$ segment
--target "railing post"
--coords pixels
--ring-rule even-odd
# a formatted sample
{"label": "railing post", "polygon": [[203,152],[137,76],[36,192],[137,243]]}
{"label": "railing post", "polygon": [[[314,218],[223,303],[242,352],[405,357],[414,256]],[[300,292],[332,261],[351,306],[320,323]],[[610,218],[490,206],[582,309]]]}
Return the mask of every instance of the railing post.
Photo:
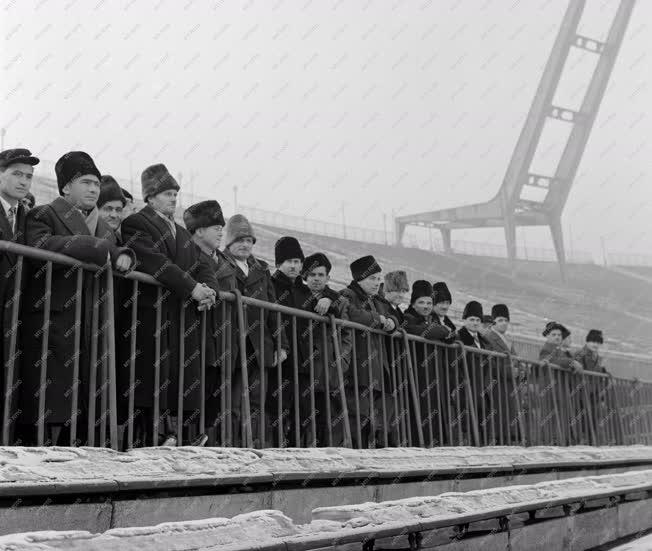
{"label": "railing post", "polygon": [[472,391],[465,347],[460,341],[458,344],[460,350],[463,363],[465,386],[465,390],[467,394],[467,406],[469,410],[469,414],[471,417],[471,426],[473,431],[474,443],[476,446],[480,446],[480,439],[474,397]]}
{"label": "railing post", "polygon": [[[344,375],[343,374],[341,352],[340,344],[334,315],[330,314],[330,318],[331,332],[334,345],[334,353],[338,379],[338,383],[341,403],[344,428],[344,445],[352,448],[352,440],[348,409],[345,391]],[[325,368],[328,368],[328,364],[325,360]],[[326,399],[329,400],[330,398],[327,393]]]}
{"label": "railing post", "polygon": [[117,410],[116,381],[116,369],[115,326],[114,303],[114,287],[112,266],[108,263],[106,268],[107,286],[107,290],[105,300],[105,308],[107,320],[108,361],[108,373],[109,381],[108,388],[109,410],[109,431],[112,450],[118,450]]}
{"label": "railing post", "polygon": [[423,432],[421,422],[421,413],[420,408],[419,395],[413,371],[413,365],[410,352],[409,341],[406,331],[403,328],[401,331],[406,355],[408,376],[412,398],[414,405],[415,414],[418,420],[415,424],[417,428],[417,434],[420,448],[424,446]]}
{"label": "railing post", "polygon": [[239,345],[239,353],[241,373],[241,383],[242,387],[241,392],[241,426],[243,442],[242,443],[243,447],[253,447],[253,442],[250,412],[249,389],[247,360],[246,343],[246,338],[244,318],[244,309],[241,291],[237,290],[233,291],[236,301],[238,327]]}

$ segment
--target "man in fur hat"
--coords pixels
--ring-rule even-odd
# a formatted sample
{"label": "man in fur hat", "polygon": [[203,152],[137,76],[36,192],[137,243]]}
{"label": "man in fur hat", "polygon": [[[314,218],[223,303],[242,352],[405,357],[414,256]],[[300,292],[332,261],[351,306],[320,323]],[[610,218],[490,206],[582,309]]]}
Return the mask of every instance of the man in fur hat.
{"label": "man in fur hat", "polygon": [[[362,448],[384,441],[377,433],[383,431],[383,413],[381,409],[381,388],[387,388],[391,381],[386,355],[381,350],[384,341],[378,334],[355,330],[355,347],[356,353],[352,363],[358,374],[358,393],[360,397],[360,431],[362,435]],[[378,295],[382,281],[382,270],[374,257],[369,255],[355,260],[350,265],[352,280],[348,287],[341,291],[341,295],[347,299],[350,320],[373,329],[389,333],[394,332],[399,325],[396,317],[392,315],[388,303]],[[390,415],[385,411],[385,415],[389,423]],[[368,350],[368,340],[370,342],[371,356]],[[353,437],[358,431],[352,427]],[[390,405],[386,396],[386,408]],[[371,381],[368,375],[371,370]]]}
{"label": "man in fur hat", "polygon": [[[288,337],[290,348],[287,360],[283,363],[280,387],[277,374],[270,372],[270,406],[277,414],[274,422],[289,428],[290,445],[301,446],[301,428],[310,423],[311,410],[309,400],[306,399],[310,392],[310,360],[312,353],[307,332],[309,324],[305,318],[297,318],[295,322],[292,315],[282,314],[283,327]],[[285,236],[278,239],[274,246],[276,271],[271,275],[278,303],[291,308],[303,309],[312,295],[301,276],[304,258],[304,253],[297,239],[290,236]],[[332,299],[322,295],[315,307],[320,315],[326,313],[332,304]],[[278,410],[288,412],[287,418],[278,418]],[[299,415],[299,426],[295,423],[297,411]],[[280,398],[282,407],[277,404]],[[295,357],[293,350],[297,352]]]}
{"label": "man in fur hat", "polygon": [[493,322],[490,328],[483,335],[486,341],[488,349],[494,351],[512,355],[516,355],[514,344],[507,334],[510,322],[510,314],[507,305],[503,304],[497,304],[492,307],[492,311],[491,315]]}
{"label": "man in fur hat", "polygon": [[[75,345],[76,307],[77,277],[70,277],[70,267],[53,264],[51,289],[46,289],[46,272],[42,262],[29,262],[26,280],[30,282],[23,295],[24,316],[22,330],[24,356],[21,423],[25,424],[23,434],[26,442],[35,442],[39,400],[42,390],[40,381],[41,365],[41,347],[45,294],[50,291],[50,318],[48,347],[50,351],[45,368],[46,379],[50,382],[45,390],[45,440],[51,444],[69,444],[71,437],[71,422],[73,371],[77,354],[79,367],[77,416],[77,443],[84,442],[87,420],[90,370],[98,367],[90,365],[92,301],[94,274],[86,272],[83,277],[79,350]],[[66,255],[86,263],[104,266],[109,260],[117,271],[127,272],[136,261],[132,250],[118,247],[113,233],[100,216],[96,206],[100,191],[100,173],[91,157],[86,152],[74,151],[65,154],[56,162],[55,169],[60,197],[49,204],[36,207],[27,214],[25,243],[31,246]],[[104,290],[100,289],[100,297],[104,296]]]}
{"label": "man in fur hat", "polygon": [[[234,359],[233,388],[233,405],[234,429],[236,434],[241,430],[242,412],[242,390],[243,382],[241,364],[243,355],[247,366],[251,425],[254,445],[263,447],[271,443],[271,429],[276,427],[270,426],[271,405],[266,401],[265,423],[261,423],[261,413],[262,399],[270,385],[268,374],[270,368],[281,365],[287,358],[289,347],[287,337],[282,325],[278,327],[276,312],[247,305],[247,324],[245,328],[245,342],[246,350],[238,349],[238,358]],[[225,234],[225,256],[235,269],[236,283],[237,289],[245,296],[268,302],[275,303],[277,299],[270,271],[267,264],[253,255],[253,247],[256,242],[256,238],[253,228],[247,218],[240,214],[234,214],[227,222]],[[278,338],[282,344],[277,347]]]}
{"label": "man in fur hat", "polygon": [[[334,345],[331,338],[331,328],[327,328],[327,343],[324,342],[321,325],[312,323],[313,344],[312,357],[314,378],[315,414],[316,436],[317,445],[333,445],[338,446],[344,444],[344,417],[340,414],[343,410]],[[347,301],[328,286],[332,264],[325,254],[319,252],[304,258],[302,274],[309,293],[304,302],[300,306],[303,310],[328,316],[332,315],[340,319],[348,319]],[[349,367],[352,344],[352,332],[344,327],[341,332],[340,351],[341,365],[346,384],[346,375]],[[308,421],[303,442],[307,445],[312,445],[312,431],[310,418],[301,417]],[[311,390],[309,386],[300,397],[300,403],[311,406]],[[309,324],[304,324],[298,339],[309,342],[310,336]],[[327,417],[326,397],[330,397],[330,421]],[[310,359],[304,359],[304,367],[310,374]],[[320,303],[328,304],[328,309],[324,312],[318,310]],[[323,303],[323,299],[327,299],[328,303]]]}
{"label": "man in fur hat", "polygon": [[581,349],[576,352],[574,359],[581,364],[582,370],[587,371],[608,374],[607,370],[602,363],[602,358],[600,355],[600,349],[604,342],[603,334],[601,330],[596,329],[592,329],[587,333],[585,345]]}
{"label": "man in fur hat", "polygon": [[437,282],[433,284],[433,320],[449,330],[448,336],[442,339],[444,342],[453,343],[457,329],[455,325],[448,316],[448,312],[452,302],[452,296],[445,282]]}
{"label": "man in fur hat", "polygon": [[406,272],[401,270],[386,273],[384,278],[383,291],[383,295],[389,304],[391,313],[398,321],[398,327],[404,327],[405,323],[405,319],[404,314],[400,307],[402,305],[409,304],[409,295],[410,291]]}
{"label": "man in fur hat", "polygon": [[480,331],[482,325],[483,315],[482,305],[476,301],[470,301],[465,307],[463,313],[463,327],[457,331],[457,337],[465,346],[474,347],[480,349],[484,349],[488,347],[487,343]]}
{"label": "man in fur hat", "polygon": [[111,175],[102,175],[101,180],[100,192],[97,204],[100,216],[114,232],[118,241],[121,241],[120,228],[123,217],[123,211],[126,201],[121,189],[116,180]]}
{"label": "man in fur hat", "polygon": [[[157,287],[141,284],[137,303],[138,313],[137,341],[141,351],[136,361],[135,409],[144,412],[137,420],[138,444],[142,446],[160,442],[173,445],[180,417],[197,422],[201,405],[200,356],[196,353],[200,345],[200,327],[198,310],[208,309],[215,303],[217,286],[214,269],[202,255],[189,232],[174,221],[179,185],[163,164],[155,164],[145,169],[141,176],[142,192],[146,207],[123,220],[121,228],[124,242],[135,251],[139,270],[154,277],[164,288],[159,301]],[[160,411],[164,413],[159,420],[158,434],[152,434],[155,393],[158,393]],[[128,361],[122,367],[121,393],[125,394],[129,390]],[[182,438],[191,440],[196,436],[194,423],[184,423],[188,433]],[[160,369],[160,387],[155,389],[155,370]],[[160,339],[160,365],[157,358],[156,342]],[[180,381],[183,400],[181,409],[178,402]],[[160,306],[160,328],[157,323],[157,310]],[[182,336],[179,328],[182,321],[185,329]],[[124,334],[129,338],[131,332],[127,329]],[[180,357],[180,350],[184,350],[184,358]],[[132,308],[129,301],[124,307]]]}
{"label": "man in fur hat", "polygon": [[[225,309],[226,319],[223,314],[223,310],[219,305],[207,314],[206,369],[206,402],[205,400],[207,431],[206,439],[211,445],[224,444],[218,437],[218,431],[221,427],[221,422],[226,416],[226,411],[222,411],[222,407],[226,402],[224,391],[226,383],[226,369],[232,370],[231,359],[237,357],[238,345],[235,329],[237,322],[235,311],[231,306]],[[221,207],[216,200],[207,200],[191,205],[183,214],[184,223],[194,242],[199,248],[202,259],[214,269],[218,287],[222,291],[232,291],[236,289],[236,269],[219,249],[222,239],[225,222]]]}

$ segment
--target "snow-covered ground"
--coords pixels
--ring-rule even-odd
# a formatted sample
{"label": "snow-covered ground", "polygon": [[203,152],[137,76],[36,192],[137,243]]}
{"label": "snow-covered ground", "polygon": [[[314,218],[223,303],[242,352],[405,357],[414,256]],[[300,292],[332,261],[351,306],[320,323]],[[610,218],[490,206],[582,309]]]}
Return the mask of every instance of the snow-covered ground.
{"label": "snow-covered ground", "polygon": [[[181,551],[197,549],[231,551],[257,548],[263,545],[294,543],[305,539],[323,540],[356,534],[362,539],[366,533],[382,528],[401,527],[439,520],[449,520],[452,525],[464,514],[490,513],[521,505],[536,504],[543,508],[553,500],[563,498],[583,498],[615,490],[626,492],[652,483],[652,469],[618,474],[578,478],[548,482],[525,486],[513,486],[460,493],[447,493],[432,497],[418,497],[379,503],[366,503],[349,506],[317,508],[313,512],[313,520],[308,524],[298,525],[279,511],[265,510],[239,515],[230,519],[221,518],[165,523],[150,527],[137,527],[113,529],[101,534],[78,531],[59,532],[53,531],[17,534],[0,537],[0,550],[25,551],[50,551],[62,549],[77,551],[135,551],[160,550]],[[622,549],[649,549],[649,546]]]}
{"label": "snow-covered ground", "polygon": [[7,495],[13,486],[26,485],[105,482],[213,479],[217,482],[234,477],[306,476],[311,473],[318,474],[330,473],[337,477],[369,472],[393,474],[415,472],[453,472],[468,469],[482,469],[519,468],[528,466],[573,464],[587,467],[602,462],[652,461],[652,446],[634,446],[600,447],[578,446],[565,448],[555,447],[458,447],[425,449],[421,448],[385,448],[373,450],[355,450],[343,448],[325,448],[303,449],[294,448],[257,450],[232,448],[164,447],[136,449],[128,452],[116,452],[111,449],[54,447],[46,448],[12,447],[0,447],[0,491]]}

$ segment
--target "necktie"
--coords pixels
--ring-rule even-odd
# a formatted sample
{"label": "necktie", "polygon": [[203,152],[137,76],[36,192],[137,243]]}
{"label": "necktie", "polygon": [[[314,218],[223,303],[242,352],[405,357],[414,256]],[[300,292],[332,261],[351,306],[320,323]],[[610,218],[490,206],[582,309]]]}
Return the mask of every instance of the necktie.
{"label": "necktie", "polygon": [[13,233],[15,230],[15,218],[17,210],[16,206],[14,206],[9,208],[7,216],[8,221],[11,227]]}

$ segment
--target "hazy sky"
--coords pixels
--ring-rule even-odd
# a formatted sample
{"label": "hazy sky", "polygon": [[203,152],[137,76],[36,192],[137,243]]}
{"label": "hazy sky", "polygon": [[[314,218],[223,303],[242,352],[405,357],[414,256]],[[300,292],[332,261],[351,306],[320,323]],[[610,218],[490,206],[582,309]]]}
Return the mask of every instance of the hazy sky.
{"label": "hazy sky", "polygon": [[[138,180],[144,166],[163,161],[174,174],[183,173],[183,189],[223,201],[228,214],[236,184],[241,203],[340,223],[343,201],[347,223],[381,229],[383,213],[406,214],[490,199],[498,189],[568,2],[564,0],[257,0],[253,1],[148,0],[4,0],[0,12],[3,37],[0,122],[6,130],[5,147],[25,146],[52,162],[69,149],[83,149],[93,156],[102,172]],[[652,0],[639,0],[564,213],[564,226],[571,229],[573,248],[598,251],[603,235],[610,250],[648,252],[652,226],[652,125],[649,110],[652,100]],[[581,33],[603,39],[617,0],[588,0]],[[585,83],[582,59],[570,59],[573,68],[557,102],[573,108],[581,101]],[[553,168],[562,133],[554,129],[536,165],[542,171]],[[527,230],[528,244],[551,247],[547,231]],[[495,233],[459,232],[454,238],[497,240]]]}

